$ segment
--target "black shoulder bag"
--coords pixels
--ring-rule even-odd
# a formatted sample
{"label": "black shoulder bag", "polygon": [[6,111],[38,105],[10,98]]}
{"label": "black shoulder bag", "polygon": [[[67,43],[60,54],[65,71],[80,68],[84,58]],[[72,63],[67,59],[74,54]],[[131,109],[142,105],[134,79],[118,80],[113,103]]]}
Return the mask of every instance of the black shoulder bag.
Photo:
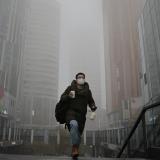
{"label": "black shoulder bag", "polygon": [[66,111],[68,110],[69,106],[69,100],[65,101],[64,100],[60,100],[56,105],[55,110],[55,115],[57,122],[59,122],[61,124],[65,124],[66,122],[65,118],[66,116]]}

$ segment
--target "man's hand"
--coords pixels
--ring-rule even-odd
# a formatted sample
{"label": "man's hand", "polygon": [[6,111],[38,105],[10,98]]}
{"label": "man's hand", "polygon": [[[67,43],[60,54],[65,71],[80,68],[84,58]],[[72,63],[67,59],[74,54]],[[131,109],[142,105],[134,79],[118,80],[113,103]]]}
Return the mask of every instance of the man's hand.
{"label": "man's hand", "polygon": [[93,112],[96,111],[97,107],[94,105],[90,107],[92,108],[91,109]]}
{"label": "man's hand", "polygon": [[70,91],[69,96],[71,98],[75,98],[75,91]]}

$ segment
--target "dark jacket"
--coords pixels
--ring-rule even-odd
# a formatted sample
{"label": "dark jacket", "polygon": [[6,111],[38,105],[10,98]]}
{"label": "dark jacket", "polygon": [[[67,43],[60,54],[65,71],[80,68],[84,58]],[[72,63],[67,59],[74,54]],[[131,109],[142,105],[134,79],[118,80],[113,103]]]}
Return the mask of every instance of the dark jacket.
{"label": "dark jacket", "polygon": [[[73,80],[70,86],[67,87],[67,88],[61,96],[61,99],[68,101],[69,105],[68,111],[66,113],[66,123],[69,129],[69,122],[72,120],[77,120],[78,122],[80,134],[84,133],[83,132],[86,120],[87,108],[87,106],[88,104],[92,111],[92,106],[95,106],[95,104],[94,100],[92,96],[91,90],[89,89],[89,85],[86,81],[84,85],[83,84],[83,89],[78,89],[77,87],[76,80]],[[75,98],[73,98],[73,99],[69,97],[69,94],[71,90],[74,90],[75,92]]]}

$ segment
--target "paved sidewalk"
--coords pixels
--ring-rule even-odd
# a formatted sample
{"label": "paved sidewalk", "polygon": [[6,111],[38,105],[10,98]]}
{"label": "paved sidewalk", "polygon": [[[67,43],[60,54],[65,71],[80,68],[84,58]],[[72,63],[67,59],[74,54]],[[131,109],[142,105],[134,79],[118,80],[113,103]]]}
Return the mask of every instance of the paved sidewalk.
{"label": "paved sidewalk", "polygon": [[[17,155],[10,155],[0,154],[0,160],[72,160],[72,158],[70,157],[61,157],[45,156],[33,156]],[[116,160],[114,159],[106,158],[104,159],[98,158],[94,159],[96,158],[87,158],[81,157],[77,160]]]}
{"label": "paved sidewalk", "polygon": [[[61,157],[45,156],[32,156],[16,155],[10,155],[0,154],[0,160],[72,160],[72,158],[68,157]],[[87,158],[81,157],[77,160],[116,160],[116,158]],[[145,160],[143,159],[128,159],[131,160]],[[124,160],[124,158],[120,159],[117,160]]]}
{"label": "paved sidewalk", "polygon": [[[45,156],[32,156],[16,155],[10,155],[0,154],[0,160],[72,160],[72,158],[70,157],[61,157]],[[89,158],[81,157],[77,160],[116,160],[112,158]]]}

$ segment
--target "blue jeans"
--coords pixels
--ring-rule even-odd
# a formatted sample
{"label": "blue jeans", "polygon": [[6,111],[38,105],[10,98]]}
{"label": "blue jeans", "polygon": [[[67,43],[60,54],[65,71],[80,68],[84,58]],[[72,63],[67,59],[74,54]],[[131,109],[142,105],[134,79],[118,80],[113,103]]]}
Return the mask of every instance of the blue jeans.
{"label": "blue jeans", "polygon": [[81,136],[78,129],[78,122],[75,120],[71,120],[70,123],[70,133],[71,141],[72,145],[75,145],[79,146],[79,144],[80,146]]}

